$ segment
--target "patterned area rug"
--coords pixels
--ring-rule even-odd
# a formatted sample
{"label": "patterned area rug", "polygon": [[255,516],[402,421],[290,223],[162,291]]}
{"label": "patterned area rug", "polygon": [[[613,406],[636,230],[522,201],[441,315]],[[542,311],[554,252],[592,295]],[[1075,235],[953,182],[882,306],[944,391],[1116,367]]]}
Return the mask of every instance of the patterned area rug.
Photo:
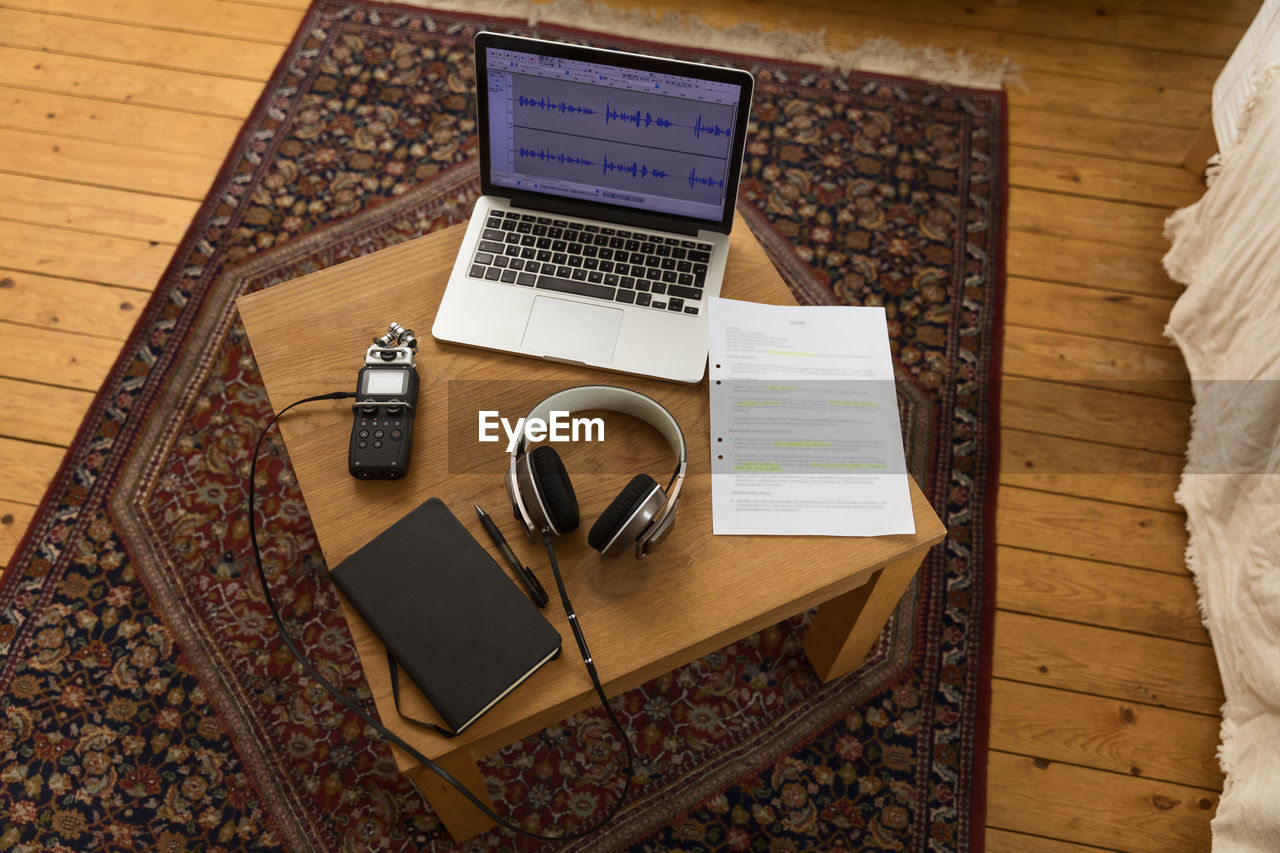
{"label": "patterned area rug", "polygon": [[[699,59],[707,53],[557,27],[335,0],[311,8],[90,414],[1,587],[0,850],[460,850],[391,760],[388,746],[330,699],[295,665],[268,621],[248,549],[244,483],[253,440],[270,413],[233,298],[463,220],[477,191],[471,40],[484,27]],[[799,649],[806,614],[731,645],[614,700],[642,756],[633,796],[613,825],[573,850],[981,850],[990,633],[1005,159],[1004,96],[750,56],[717,54],[715,59],[752,70],[758,86],[739,209],[801,302],[885,305],[890,323],[910,468],[951,532],[930,557],[870,656],[855,673],[823,686]],[[578,714],[481,761],[495,806],[533,829],[588,827],[616,789],[619,746],[601,711]],[[277,443],[258,480],[272,544],[267,567],[288,619],[325,673],[368,702],[363,675],[282,446]],[[495,830],[466,845],[468,850],[537,848]]]}

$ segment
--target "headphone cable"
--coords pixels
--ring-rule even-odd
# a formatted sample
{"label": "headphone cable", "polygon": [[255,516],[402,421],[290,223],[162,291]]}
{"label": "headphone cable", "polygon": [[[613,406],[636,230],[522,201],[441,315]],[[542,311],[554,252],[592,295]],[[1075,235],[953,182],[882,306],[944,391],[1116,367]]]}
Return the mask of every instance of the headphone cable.
{"label": "headphone cable", "polygon": [[544,842],[564,842],[584,839],[603,827],[615,817],[627,799],[634,774],[635,752],[625,729],[610,706],[566,591],[551,543],[549,530],[545,532],[545,539],[561,600],[594,688],[608,716],[622,738],[628,757],[627,775],[623,790],[606,815],[598,824],[580,832],[559,836],[542,835],[522,828],[499,815],[453,775],[373,717],[353,699],[327,680],[304,655],[288,632],[270,591],[257,538],[254,476],[262,446],[269,431],[284,414],[295,407],[307,403],[357,397],[355,392],[333,392],[297,400],[275,414],[261,431],[254,449],[248,474],[249,535],[257,573],[270,614],[284,643],[310,676],[346,708],[449,784],[488,817],[507,831],[532,840]]}
{"label": "headphone cable", "polygon": [[606,695],[577,616],[567,593],[552,543],[552,535],[549,529],[543,529],[544,541],[554,578],[568,622],[573,633],[594,689],[611,721],[620,734],[627,751],[628,767],[624,788],[619,798],[619,803],[625,801],[629,793],[634,774],[636,755],[630,740],[610,704]]}

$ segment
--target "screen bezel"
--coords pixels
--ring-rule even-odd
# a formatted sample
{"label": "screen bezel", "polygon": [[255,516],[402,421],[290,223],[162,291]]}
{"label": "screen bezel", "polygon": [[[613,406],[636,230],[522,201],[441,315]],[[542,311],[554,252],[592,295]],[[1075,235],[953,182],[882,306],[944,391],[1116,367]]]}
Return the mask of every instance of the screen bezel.
{"label": "screen bezel", "polygon": [[[753,75],[743,70],[507,35],[485,31],[477,34],[474,44],[482,193],[509,198],[515,206],[653,229],[695,234],[702,229],[728,234],[733,223],[754,86]],[[484,52],[490,48],[515,51],[695,78],[736,85],[741,89],[730,158],[734,165],[726,185],[722,216],[719,221],[667,213],[659,213],[496,185],[490,181],[491,164],[488,113],[487,69]]]}
{"label": "screen bezel", "polygon": [[[361,398],[389,398],[404,397],[410,390],[410,368],[397,366],[366,366],[360,370],[359,389]],[[396,374],[399,379],[399,390],[388,391],[376,390],[370,390],[370,384],[377,379],[382,379]]]}

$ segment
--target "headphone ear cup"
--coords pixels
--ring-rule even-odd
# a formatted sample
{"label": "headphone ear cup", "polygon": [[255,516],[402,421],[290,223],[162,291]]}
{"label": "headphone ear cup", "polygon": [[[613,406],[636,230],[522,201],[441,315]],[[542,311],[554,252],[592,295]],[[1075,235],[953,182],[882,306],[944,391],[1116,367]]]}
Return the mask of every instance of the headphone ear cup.
{"label": "headphone ear cup", "polygon": [[632,515],[643,505],[645,499],[659,485],[647,474],[639,474],[634,477],[605,510],[592,527],[588,535],[588,543],[593,549],[603,552],[605,548],[623,528]]}
{"label": "headphone ear cup", "polygon": [[575,494],[564,465],[555,449],[547,445],[541,445],[529,453],[530,466],[538,492],[549,513],[551,523],[559,533],[568,533],[577,529],[580,522],[579,510]]}

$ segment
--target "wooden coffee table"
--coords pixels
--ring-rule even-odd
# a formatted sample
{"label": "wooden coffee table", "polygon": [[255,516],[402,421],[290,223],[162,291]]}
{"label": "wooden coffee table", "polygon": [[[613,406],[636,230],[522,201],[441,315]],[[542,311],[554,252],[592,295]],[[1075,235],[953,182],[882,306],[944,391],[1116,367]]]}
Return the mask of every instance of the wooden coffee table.
{"label": "wooden coffee table", "polygon": [[[352,416],[349,399],[298,407],[279,423],[326,562],[332,567],[428,497],[440,497],[484,546],[490,546],[471,505],[477,502],[493,516],[517,552],[553,595],[546,613],[565,640],[564,652],[455,739],[447,739],[401,721],[393,704],[384,647],[344,600],[344,609],[382,722],[485,797],[475,758],[598,703],[560,607],[542,544],[529,544],[513,521],[504,487],[505,443],[478,442],[478,410],[497,410],[513,421],[555,390],[581,384],[616,384],[649,394],[669,409],[681,424],[689,446],[689,472],[674,532],[653,557],[606,559],[586,546],[586,529],[635,473],[645,472],[665,484],[673,464],[669,449],[651,428],[623,415],[605,414],[606,441],[559,446],[582,509],[582,530],[556,541],[557,556],[608,695],[614,695],[816,605],[804,650],[824,681],[849,672],[865,657],[929,548],[943,539],[946,531],[913,480],[910,484],[917,534],[869,538],[712,535],[707,384],[681,385],[437,343],[429,331],[464,230],[459,225],[237,300],[267,392],[276,411],[301,397],[352,389],[368,343],[393,320],[415,331],[420,341],[417,363],[421,386],[410,474],[400,481],[357,481],[345,469]],[[746,226],[737,222],[722,296],[758,302],[793,305],[793,297]],[[416,781],[454,838],[462,840],[492,826],[491,820],[403,751],[393,747],[399,768]],[[409,683],[401,698],[407,715],[439,719],[418,690]]]}

